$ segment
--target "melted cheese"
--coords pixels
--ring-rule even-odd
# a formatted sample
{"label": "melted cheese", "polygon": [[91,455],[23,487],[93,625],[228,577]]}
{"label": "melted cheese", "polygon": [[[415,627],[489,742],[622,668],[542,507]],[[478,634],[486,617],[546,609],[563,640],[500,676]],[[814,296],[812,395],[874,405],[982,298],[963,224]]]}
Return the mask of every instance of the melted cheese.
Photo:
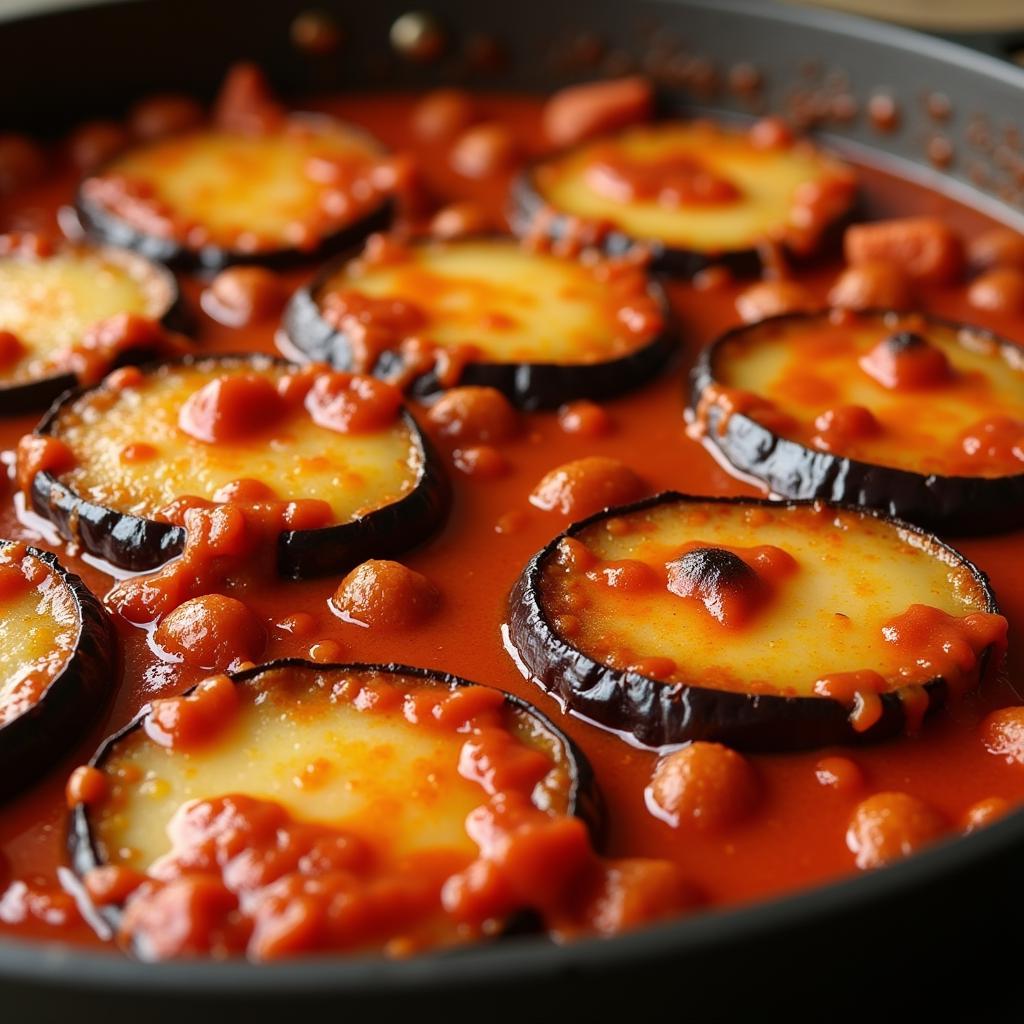
{"label": "melted cheese", "polygon": [[710,254],[751,248],[766,238],[779,236],[788,225],[798,190],[804,183],[823,181],[841,172],[841,164],[807,146],[799,145],[778,149],[756,149],[745,134],[702,123],[670,123],[634,128],[614,138],[614,146],[627,157],[640,162],[690,155],[739,191],[739,198],[732,202],[668,207],[653,200],[622,202],[593,188],[586,175],[596,152],[608,145],[608,139],[585,145],[541,165],[536,172],[535,183],[543,199],[557,210],[593,222],[611,224],[633,238],[659,241],[675,247]]}
{"label": "melted cheese", "polygon": [[[358,710],[350,697],[331,697],[331,687],[340,679],[360,680],[359,675],[286,669],[264,674],[238,687],[242,705],[235,719],[207,745],[182,754],[155,744],[140,728],[121,741],[103,766],[109,778],[130,777],[140,781],[116,783],[95,827],[103,858],[143,871],[170,848],[166,826],[182,802],[239,793],[279,803],[297,820],[341,827],[361,836],[387,861],[420,851],[447,850],[473,857],[478,849],[465,830],[466,815],[487,800],[482,787],[458,774],[459,754],[467,735],[450,729],[410,724],[398,708]],[[387,677],[406,694],[436,687],[400,677]]]}
{"label": "melted cheese", "polygon": [[1001,349],[983,334],[930,323],[924,331],[928,341],[944,353],[955,372],[950,381],[930,388],[904,391],[886,389],[860,367],[858,360],[901,326],[901,318],[860,315],[845,324],[832,324],[825,316],[756,324],[728,342],[717,354],[714,373],[721,384],[765,397],[779,410],[794,418],[793,429],[783,429],[784,436],[813,446],[814,420],[827,409],[854,405],[869,409],[883,428],[877,433],[848,442],[836,453],[875,464],[924,473],[948,475],[999,475],[996,471],[969,463],[956,439],[977,422],[1001,415],[1024,420],[1024,356],[1011,348]]}
{"label": "melted cheese", "polygon": [[345,266],[322,286],[321,294],[334,289],[352,290],[376,299],[399,299],[410,303],[426,316],[426,323],[418,333],[442,347],[473,346],[485,361],[503,363],[593,363],[616,358],[643,345],[649,338],[629,336],[618,316],[623,303],[592,270],[581,263],[523,249],[514,242],[471,240],[462,242],[410,247],[408,259],[364,267],[360,261]]}
{"label": "melted cheese", "polygon": [[[170,138],[129,151],[104,168],[104,177],[122,177],[133,182],[144,183],[177,223],[199,225],[207,242],[228,247],[237,247],[244,235],[260,240],[257,246],[302,247],[310,232],[319,237],[325,221],[325,196],[340,187],[310,172],[311,161],[322,160],[364,170],[381,152],[371,137],[325,118],[294,118],[280,131],[251,136],[211,130]],[[351,221],[363,207],[359,200],[352,204]],[[335,230],[340,224],[332,216],[330,226]]]}
{"label": "melted cheese", "polygon": [[18,360],[0,367],[0,383],[18,383],[44,376],[52,367],[52,358],[80,341],[85,331],[99,321],[123,312],[160,319],[172,301],[166,283],[143,258],[113,250],[70,246],[49,257],[40,259],[12,256],[0,259],[0,330],[13,333],[25,349]]}
{"label": "melted cheese", "polygon": [[0,599],[0,726],[12,720],[32,707],[64,668],[74,652],[81,628],[81,621],[74,598],[57,574],[47,568],[41,581]]}
{"label": "melted cheese", "polygon": [[[257,436],[250,441],[210,444],[193,439],[178,428],[178,413],[186,399],[211,379],[228,371],[221,362],[213,361],[190,366],[168,365],[147,376],[141,386],[119,392],[101,389],[86,394],[61,413],[57,433],[74,454],[78,465],[60,478],[81,497],[122,512],[149,517],[175,499],[194,495],[211,501],[219,488],[244,477],[268,484],[279,500],[320,499],[330,504],[336,521],[342,524],[395,501],[414,489],[421,475],[423,455],[403,419],[377,432],[344,434],[318,426],[299,409],[267,437]],[[239,373],[262,372],[274,379],[288,371],[267,361],[241,362],[234,365]],[[141,461],[124,461],[124,449],[141,443],[153,447],[154,455]]]}
{"label": "melted cheese", "polygon": [[554,559],[545,566],[541,598],[550,618],[569,608],[580,624],[571,644],[597,660],[620,667],[649,659],[671,659],[677,667],[667,679],[720,689],[812,696],[817,679],[838,673],[875,669],[895,686],[922,681],[883,640],[882,625],[914,604],[930,605],[956,616],[986,609],[984,593],[969,571],[940,549],[929,550],[917,535],[855,513],[821,514],[807,508],[767,510],[739,506],[672,503],[629,516],[629,532],[610,531],[604,519],[574,536],[601,560],[635,559],[650,565],[663,582],[666,564],[690,543],[742,549],[771,544],[792,555],[798,568],[778,584],[776,595],[741,628],[728,628],[709,615],[699,602],[676,597],[660,581],[650,589],[623,593],[579,574],[568,574]]}

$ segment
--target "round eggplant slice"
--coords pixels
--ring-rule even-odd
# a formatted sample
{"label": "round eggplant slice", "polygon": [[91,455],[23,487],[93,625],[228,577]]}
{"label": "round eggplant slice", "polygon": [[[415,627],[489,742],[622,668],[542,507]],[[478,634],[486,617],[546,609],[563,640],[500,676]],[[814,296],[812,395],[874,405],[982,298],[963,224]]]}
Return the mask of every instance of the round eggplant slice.
{"label": "round eggplant slice", "polygon": [[262,355],[192,358],[155,366],[126,383],[112,378],[93,389],[69,393],[49,411],[35,433],[60,448],[62,469],[20,470],[34,509],[53,523],[63,537],[116,566],[135,571],[153,569],[184,550],[187,509],[229,503],[280,513],[276,571],[289,579],[343,572],[367,558],[393,556],[425,540],[441,524],[449,505],[449,484],[429,443],[392,388],[376,380],[338,373],[320,366],[300,367]]}
{"label": "round eggplant slice", "polygon": [[529,250],[508,237],[479,237],[453,241],[422,241],[406,244],[388,239],[326,267],[310,286],[296,293],[284,314],[284,332],[292,347],[308,359],[327,361],[340,369],[375,374],[424,397],[456,384],[494,386],[522,409],[552,408],[578,398],[603,399],[634,389],[658,373],[677,349],[664,294],[639,264],[601,259],[585,262]]}
{"label": "round eggplant slice", "polygon": [[111,692],[115,681],[112,653],[115,649],[114,634],[102,605],[78,577],[64,570],[54,555],[18,542],[0,541],[0,798],[8,797],[56,763],[97,717]]}
{"label": "round eggplant slice", "polygon": [[[182,697],[156,702],[102,746],[83,772],[92,777],[70,819],[70,857],[100,915],[125,945],[144,960],[208,953],[270,959],[302,952],[381,951],[402,954],[501,933],[530,907],[514,902],[487,922],[461,920],[442,893],[488,863],[487,847],[515,840],[515,828],[582,818],[585,828],[596,826],[600,807],[591,771],[581,751],[535,708],[512,696],[446,674],[398,665],[320,665],[292,658],[207,680]],[[185,941],[164,926],[167,912],[176,913],[191,934]]]}
{"label": "round eggplant slice", "polygon": [[217,269],[236,262],[281,266],[304,262],[351,245],[390,224],[393,204],[377,185],[377,171],[384,154],[378,142],[361,130],[324,116],[295,114],[259,133],[236,132],[213,127],[130,148],[80,184],[77,200],[78,215],[89,232],[102,240],[138,251],[151,259],[190,268]]}
{"label": "round eggplant slice", "polygon": [[706,739],[753,751],[789,750],[877,739],[916,729],[928,710],[977,685],[1007,630],[985,576],[965,558],[929,534],[868,510],[818,503],[703,498],[667,493],[640,503],[606,511],[574,525],[534,557],[515,588],[509,606],[509,637],[523,670],[573,712],[652,748]]}
{"label": "round eggplant slice", "polygon": [[694,428],[740,472],[764,482],[774,493],[791,498],[816,498],[871,506],[929,528],[975,535],[1024,525],[1024,348],[980,328],[922,315],[879,311],[827,312],[778,316],[730,331],[702,354],[691,376]]}
{"label": "round eggplant slice", "polygon": [[719,262],[741,276],[756,274],[762,266],[758,250],[766,243],[779,243],[795,256],[808,255],[838,233],[839,225],[848,218],[856,198],[855,176],[848,167],[804,140],[793,140],[775,131],[769,140],[759,124],[747,132],[708,121],[667,122],[630,128],[617,135],[597,139],[534,164],[513,184],[511,220],[516,234],[557,243],[601,243],[606,251],[620,255],[640,243],[652,252],[655,269],[685,278]]}
{"label": "round eggplant slice", "polygon": [[132,252],[111,247],[69,243],[53,244],[40,236],[8,235],[0,237],[0,415],[17,415],[45,408],[65,391],[120,364],[154,358],[160,348],[153,331],[116,334],[117,317],[139,318],[178,331],[187,325],[176,280],[169,271]]}

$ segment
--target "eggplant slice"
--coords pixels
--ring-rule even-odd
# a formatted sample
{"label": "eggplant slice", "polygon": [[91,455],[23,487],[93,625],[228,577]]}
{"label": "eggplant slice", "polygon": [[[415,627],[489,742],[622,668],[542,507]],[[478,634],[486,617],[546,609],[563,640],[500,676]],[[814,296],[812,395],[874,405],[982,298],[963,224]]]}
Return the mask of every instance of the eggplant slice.
{"label": "eggplant slice", "polygon": [[[977,685],[1006,632],[986,577],[964,557],[933,536],[872,511],[822,503],[693,497],[669,492],[636,504],[608,510],[574,525],[535,556],[516,585],[509,603],[508,636],[523,671],[574,713],[653,748],[707,739],[750,751],[790,750],[878,739],[916,728],[927,711]],[[965,655],[957,667],[936,644],[945,639]]]}
{"label": "eggplant slice", "polygon": [[283,267],[332,254],[389,225],[392,215],[392,201],[377,185],[376,171],[385,152],[377,141],[360,129],[325,116],[293,114],[274,129],[250,134],[211,128],[178,135],[130,149],[81,183],[76,203],[81,222],[94,237],[140,252],[150,259],[186,268],[215,270],[238,262]]}
{"label": "eggplant slice", "polygon": [[106,611],[80,578],[66,571],[54,555],[14,541],[0,541],[0,799],[9,797],[61,759],[97,717],[112,692],[115,681],[115,639]]}
{"label": "eggplant slice", "polygon": [[[155,265],[136,253],[108,246],[68,243],[53,246],[41,241],[30,245],[10,234],[0,240],[0,415],[18,415],[46,408],[65,391],[82,383],[74,367],[76,348],[89,345],[90,330],[122,313],[147,319],[175,331],[189,326],[175,276],[162,266]],[[116,352],[107,368],[153,358],[157,354],[152,343]]]}
{"label": "eggplant slice", "polygon": [[68,393],[49,412],[35,432],[64,443],[75,465],[64,473],[36,472],[29,489],[33,509],[53,523],[62,536],[92,554],[126,570],[141,571],[155,568],[183,551],[186,531],[166,511],[181,500],[283,502],[313,499],[329,504],[331,522],[319,528],[283,530],[277,543],[277,571],[288,579],[344,572],[367,558],[393,556],[429,538],[447,515],[451,489],[432,447],[409,412],[395,400],[394,414],[371,428],[342,432],[317,424],[300,401],[285,402],[269,421],[257,422],[242,437],[209,443],[189,435],[179,425],[182,407],[203,388],[238,379],[265,378],[274,389],[305,375],[311,380],[333,376],[327,368],[301,367],[261,355],[227,355],[185,359],[150,367],[132,387],[104,383],[93,389]]}
{"label": "eggplant slice", "polygon": [[283,327],[289,344],[306,358],[328,362],[340,369],[372,374],[399,383],[421,398],[456,385],[494,386],[522,409],[550,409],[577,398],[605,399],[638,387],[661,371],[677,348],[664,293],[639,265],[616,265],[604,259],[588,263],[528,250],[507,237],[477,237],[453,241],[387,242],[386,256],[375,262],[369,254],[352,254],[326,267],[310,285],[295,294],[284,314]]}
{"label": "eggplant slice", "polygon": [[[207,872],[251,906],[259,905],[261,893],[303,883],[315,899],[339,870],[355,874],[357,888],[372,892],[376,871],[391,873],[393,885],[457,873],[477,857],[477,845],[467,832],[467,814],[503,793],[545,816],[577,816],[593,831],[600,828],[601,806],[590,767],[581,751],[540,712],[516,697],[443,673],[398,665],[329,665],[286,659],[219,677],[188,692],[195,707],[212,707],[205,734],[187,741],[165,729],[176,717],[150,707],[100,747],[89,765],[102,774],[99,800],[72,808],[69,835],[72,865],[92,894],[103,869],[121,868],[138,881]],[[436,891],[423,907],[410,895],[408,917],[390,925],[422,947],[452,945],[474,937],[445,916]],[[146,943],[146,914],[131,904],[138,897],[122,893],[97,905],[97,912],[137,955],[148,960],[169,954]],[[317,948],[387,949],[388,934],[343,935],[336,945],[327,926]],[[237,932],[220,954],[247,952],[256,959],[275,955],[256,926],[251,935]],[[199,862],[206,835],[221,845],[217,865]],[[491,752],[475,760],[469,749],[475,742]],[[490,935],[513,924],[513,916],[490,927]],[[332,850],[340,850],[344,864],[331,864]],[[329,831],[325,836],[308,835],[319,826]]]}
{"label": "eggplant slice", "polygon": [[851,213],[856,199],[855,177],[848,167],[804,140],[777,137],[769,144],[759,141],[755,128],[748,132],[709,121],[670,121],[630,128],[544,159],[527,169],[513,184],[511,220],[515,233],[556,243],[599,242],[608,253],[621,256],[639,243],[651,252],[655,270],[686,278],[711,265],[723,264],[738,276],[754,276],[763,266],[758,250],[766,243],[780,243],[793,255],[804,258],[834,238]]}
{"label": "eggplant slice", "polygon": [[740,472],[763,482],[773,492],[786,498],[815,498],[870,506],[929,528],[957,534],[981,534],[1016,528],[1024,524],[1024,348],[976,326],[921,315],[881,311],[824,313],[788,314],[729,331],[702,353],[690,377],[694,428]]}

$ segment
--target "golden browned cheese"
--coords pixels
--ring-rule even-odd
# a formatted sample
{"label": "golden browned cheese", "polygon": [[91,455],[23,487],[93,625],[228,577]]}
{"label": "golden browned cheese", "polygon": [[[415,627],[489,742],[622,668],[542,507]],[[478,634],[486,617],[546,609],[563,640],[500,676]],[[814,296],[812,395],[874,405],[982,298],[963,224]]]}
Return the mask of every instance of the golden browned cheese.
{"label": "golden browned cheese", "polygon": [[[653,660],[659,678],[712,688],[812,697],[818,680],[871,667],[882,675],[890,688],[931,679],[935,666],[915,663],[921,653],[887,641],[882,628],[913,605],[927,605],[957,617],[986,610],[986,595],[966,569],[953,565],[947,552],[930,547],[890,524],[858,513],[822,513],[808,507],[767,509],[758,507],[672,503],[615,518],[610,529],[603,520],[574,535],[590,555],[568,570],[564,559],[549,561],[542,582],[543,605],[550,616],[572,615],[576,628],[570,642],[596,660],[621,668]],[[763,581],[769,578],[755,554],[772,546],[796,562],[766,584],[766,598],[735,626],[714,614],[713,596],[702,592],[682,597],[671,586],[671,563],[697,546],[738,551]],[[650,570],[642,577],[632,567],[635,562]],[[977,662],[966,671],[977,681]]]}
{"label": "golden browned cheese", "polygon": [[[266,430],[235,440],[210,444],[192,437],[179,427],[179,416],[187,399],[227,370],[215,362],[184,366],[167,366],[144,378],[138,387],[90,392],[60,413],[59,434],[74,453],[78,464],[61,478],[81,496],[107,507],[148,517],[184,495],[222,501],[225,488],[239,480],[258,480],[270,487],[277,500],[317,499],[329,502],[336,522],[342,523],[398,499],[413,489],[421,471],[421,454],[407,423],[399,418],[380,430],[345,434],[316,425],[301,405]],[[263,375],[272,383],[286,375],[288,369],[266,362],[257,365],[241,362],[233,371],[240,375]],[[124,458],[125,450],[142,441],[150,447],[145,459]]]}
{"label": "golden browned cheese", "polygon": [[[819,198],[815,191],[836,190],[840,209],[852,195],[852,176],[839,161],[799,141],[768,147],[758,146],[756,136],[709,122],[666,122],[658,125],[633,127],[614,137],[592,141],[538,166],[535,182],[542,198],[556,210],[584,220],[614,226],[633,238],[661,242],[676,248],[715,254],[753,248],[764,240],[797,241],[800,248],[816,240],[803,230],[816,218],[802,216],[800,211],[812,208]],[[679,187],[646,188],[648,180],[666,182],[670,176],[658,169],[672,169]],[[818,235],[830,218],[823,217],[812,234]]]}
{"label": "golden browned cheese", "polygon": [[81,618],[74,598],[57,573],[38,559],[26,553],[22,545],[6,545],[0,548],[0,727],[30,709],[63,670],[72,656],[82,627]]}
{"label": "golden browned cheese", "polygon": [[[716,360],[716,378],[725,386],[754,394],[771,406],[773,430],[821,450],[875,464],[922,473],[992,477],[1022,471],[1024,462],[1010,451],[1013,441],[1024,435],[1024,363],[1016,348],[1002,347],[983,332],[893,315],[851,314],[842,318],[816,317],[753,326],[723,347]],[[938,359],[944,358],[948,372],[905,384],[879,363],[877,347],[889,337],[909,332],[920,336]],[[877,425],[875,429],[839,433],[818,422],[828,411],[866,409]],[[998,451],[999,434],[1009,434],[1006,453]]]}
{"label": "golden browned cheese", "polygon": [[[407,247],[401,256],[378,263],[361,260],[349,262],[323,285],[319,295],[355,293],[373,300],[400,300],[418,314],[414,332],[449,350],[470,346],[477,360],[498,363],[592,364],[620,357],[643,346],[660,327],[641,270],[619,287],[610,286],[602,264],[591,265],[529,250],[509,240],[471,239]],[[629,313],[634,307],[641,312],[646,322],[631,326]]]}

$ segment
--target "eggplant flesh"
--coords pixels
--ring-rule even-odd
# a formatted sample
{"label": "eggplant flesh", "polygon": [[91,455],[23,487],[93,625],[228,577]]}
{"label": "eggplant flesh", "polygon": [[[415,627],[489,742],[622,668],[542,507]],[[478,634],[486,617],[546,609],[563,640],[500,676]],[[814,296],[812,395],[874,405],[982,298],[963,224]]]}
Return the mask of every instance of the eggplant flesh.
{"label": "eggplant flesh", "polygon": [[[186,333],[192,328],[192,320],[183,299],[175,276],[164,266],[144,259],[142,255],[109,246],[65,246],[57,255],[82,251],[100,258],[106,256],[118,263],[128,262],[128,273],[145,274],[150,280],[150,293],[159,291],[165,298],[151,307],[136,311],[171,331]],[[15,416],[44,410],[63,394],[80,383],[75,373],[61,371],[32,379],[0,381],[0,416]],[[137,347],[121,352],[109,368],[114,369],[124,365],[144,363],[162,355],[151,348]],[[111,308],[103,316],[113,315],[123,310]],[[66,302],[68,291],[63,290],[63,297]]]}
{"label": "eggplant flesh", "polygon": [[285,531],[278,539],[277,565],[279,575],[291,579],[301,579],[347,572],[366,559],[395,557],[427,540],[439,530],[447,516],[451,501],[451,485],[441,465],[440,457],[411,414],[406,411],[403,416],[420,454],[421,469],[413,490],[396,501],[381,506],[352,521],[315,530]]}
{"label": "eggplant flesh", "polygon": [[[234,264],[256,264],[282,269],[328,257],[391,225],[395,212],[394,199],[373,185],[371,167],[386,155],[381,143],[360,129],[321,115],[294,113],[278,126],[256,135],[219,130],[198,131],[147,144],[122,154],[81,182],[76,197],[76,209],[82,225],[91,236],[180,269],[215,271]],[[135,183],[160,197],[153,212],[160,229],[152,229],[117,212],[102,192],[106,180]],[[360,192],[346,184],[339,215],[328,214],[330,193],[353,176],[362,178]],[[300,184],[308,188],[304,206],[296,200],[284,205],[278,202],[282,183],[293,193]],[[173,158],[175,179],[161,188],[162,161],[168,154]],[[246,174],[235,169],[238,156]],[[266,173],[253,173],[263,165]]]}
{"label": "eggplant flesh", "polygon": [[9,798],[60,762],[98,717],[112,693],[116,676],[114,654],[116,647],[113,629],[105,609],[80,578],[64,569],[54,554],[8,541],[0,541],[0,549],[6,552],[16,547],[24,547],[24,556],[37,560],[59,581],[60,593],[69,599],[78,619],[76,639],[67,659],[54,674],[43,691],[21,712],[0,725],[0,800]]}
{"label": "eggplant flesh", "polygon": [[[687,281],[709,267],[722,266],[736,277],[742,279],[756,277],[762,270],[762,259],[756,247],[712,253],[677,247],[654,239],[639,239],[613,228],[603,228],[599,235],[598,244],[602,252],[613,258],[626,257],[640,245],[650,252],[652,272]],[[543,225],[543,234],[551,244],[572,244],[579,234],[578,218],[553,209],[538,190],[528,168],[516,178],[511,186],[509,219],[513,232],[521,237],[531,237],[537,233],[538,225]]]}
{"label": "eggplant flesh", "polygon": [[[813,688],[794,694],[760,684],[749,690],[701,685],[698,663],[720,651],[731,669],[743,635],[705,640],[693,666],[677,655],[677,671],[666,681],[644,673],[642,661],[635,666],[612,665],[603,654],[586,652],[587,643],[565,635],[546,598],[548,569],[558,561],[560,543],[567,538],[581,541],[609,522],[671,513],[676,508],[707,508],[711,523],[735,510],[773,515],[816,512],[858,518],[928,551],[937,561],[936,571],[948,574],[952,565],[975,596],[975,607],[964,610],[998,613],[995,597],[984,574],[958,552],[919,529],[868,509],[812,502],[697,497],[667,492],[632,505],[606,510],[573,525],[534,556],[510,593],[507,616],[509,638],[527,677],[561,701],[566,708],[601,727],[631,736],[640,745],[656,749],[698,740],[721,742],[741,750],[760,752],[811,749],[834,744],[858,744],[893,737],[912,725],[901,688],[881,692],[879,718],[867,729],[854,728],[850,705],[835,698],[813,695]],[[939,676],[913,684],[927,696],[927,713],[940,708],[949,696],[950,680]],[[996,650],[991,644],[978,657],[977,678],[983,677]],[[654,620],[638,597],[629,596],[639,617]],[[660,649],[639,652],[646,659],[671,652]],[[872,667],[868,665],[846,665],[854,671]],[[572,614],[578,618],[587,614],[586,608]],[[756,543],[771,543],[769,534]]]}
{"label": "eggplant flesh", "polygon": [[[577,399],[606,400],[634,390],[662,372],[678,351],[677,330],[664,290],[651,278],[647,283],[647,299],[653,301],[662,318],[659,328],[629,351],[596,361],[560,361],[556,358],[500,361],[488,357],[486,345],[459,369],[457,382],[445,381],[435,368],[411,371],[400,347],[389,347],[378,353],[372,367],[359,367],[356,345],[348,332],[333,325],[324,317],[320,299],[330,283],[358,253],[355,249],[327,265],[309,285],[297,291],[288,304],[282,320],[283,333],[294,352],[311,361],[323,361],[343,371],[369,372],[383,379],[408,380],[407,391],[415,397],[429,399],[454,384],[495,387],[515,405],[527,411],[553,409]],[[472,245],[517,248],[506,239],[488,236],[464,240]],[[467,329],[467,343],[479,342],[480,334]],[[352,281],[352,290],[359,291],[358,277]],[[400,293],[388,296],[398,300],[405,298]]]}
{"label": "eggplant flesh", "polygon": [[[277,536],[276,569],[283,578],[297,579],[345,572],[368,558],[391,557],[430,538],[446,517],[451,497],[450,484],[432,445],[409,412],[402,408],[397,422],[399,432],[407,441],[417,473],[409,489],[397,497],[334,524],[314,529],[284,530]],[[75,489],[75,485],[49,471],[41,471],[32,480],[30,498],[33,509],[51,522],[66,540],[80,544],[85,551],[129,572],[153,570],[184,551],[186,536],[184,527],[111,506]],[[172,373],[178,368],[224,369],[242,372],[249,367],[265,373],[300,368],[265,356],[234,356],[194,357],[150,368],[149,373]],[[35,433],[62,439],[67,436],[63,415],[92,392],[80,390],[67,393],[48,413]],[[109,431],[111,419],[105,416],[100,426]],[[151,422],[144,435],[152,439],[154,427]],[[287,496],[291,501],[309,495],[297,494]]]}
{"label": "eggplant flesh", "polygon": [[[691,278],[708,267],[720,265],[739,278],[760,273],[765,242],[777,243],[797,262],[837,245],[858,201],[852,173],[843,163],[797,139],[768,148],[754,143],[746,134],[712,122],[662,122],[634,127],[539,160],[520,174],[511,187],[510,221],[516,234],[561,246],[596,245],[611,255],[622,255],[640,245],[651,254],[653,270],[673,277]],[[791,213],[806,183],[832,188],[832,200],[807,218],[797,218],[813,226],[805,234],[793,231]]]}
{"label": "eggplant flesh", "polygon": [[[165,784],[160,800],[167,804],[167,818],[187,799],[217,799],[220,783],[233,793],[262,795],[292,760],[300,771],[304,762],[320,764],[328,794],[341,786],[339,799],[326,802],[319,785],[306,795],[300,787],[286,786],[278,800],[305,820],[364,820],[366,793],[380,792],[380,799],[402,798],[403,808],[396,808],[385,833],[406,850],[428,849],[442,837],[456,849],[471,843],[465,833],[463,799],[475,807],[484,795],[455,776],[446,788],[452,802],[417,808],[407,795],[422,784],[423,761],[446,756],[430,724],[421,740],[416,726],[404,720],[401,700],[392,711],[354,710],[349,706],[361,685],[395,687],[401,694],[481,686],[448,673],[396,664],[321,664],[290,657],[226,675],[240,691],[241,724],[236,720],[229,749],[213,738],[216,769],[186,783],[175,761],[204,761],[205,748],[193,749],[183,758],[151,742],[144,733],[150,707],[102,743],[88,764],[101,772],[120,763],[150,765]],[[553,767],[534,791],[533,802],[541,810],[580,817],[596,840],[603,830],[603,806],[590,764],[578,746],[534,706],[513,695],[501,693],[507,713],[503,727],[522,744],[549,756]],[[68,840],[71,865],[80,878],[112,862],[107,851],[118,848],[118,823],[103,821],[103,808],[79,803],[70,810]],[[164,829],[154,835],[152,806],[143,808],[147,825],[133,836],[138,847],[129,851],[133,869],[143,871],[168,842]],[[246,729],[268,727],[260,744],[270,743],[266,766],[252,775],[245,750]],[[124,902],[99,905],[93,909],[117,934],[122,927]],[[462,734],[452,729],[452,763],[437,766],[443,777],[455,771]],[[509,918],[502,934],[520,933],[533,916],[525,913]],[[117,817],[130,821],[132,803],[140,803],[138,795],[127,791]],[[348,698],[337,702],[331,690],[348,681]],[[336,741],[339,728],[351,739],[343,750]],[[274,748],[274,729],[280,730],[281,751]],[[376,733],[375,714],[383,717],[383,732]],[[349,779],[364,775],[363,785],[348,786]],[[383,762],[382,743],[391,745]]]}
{"label": "eggplant flesh", "polygon": [[[736,471],[761,482],[772,493],[788,499],[803,500],[815,499],[868,507],[928,529],[954,536],[977,536],[1009,531],[1024,525],[1024,472],[998,476],[944,474],[933,469],[918,472],[904,467],[884,465],[830,451],[819,450],[778,433],[741,410],[726,413],[712,402],[701,415],[704,441],[715,448]],[[808,321],[822,314],[785,314],[728,331],[701,353],[690,374],[690,415],[696,415],[709,391],[721,386],[721,362],[729,345],[750,330],[777,323],[783,325]],[[925,322],[951,332],[965,332],[999,352],[1014,366],[1020,366],[1024,353],[1018,344],[976,326],[928,316]],[[894,310],[865,310],[860,317],[900,317]],[[896,340],[897,353],[919,348],[912,338]],[[917,418],[926,415],[927,406],[922,405]]]}

